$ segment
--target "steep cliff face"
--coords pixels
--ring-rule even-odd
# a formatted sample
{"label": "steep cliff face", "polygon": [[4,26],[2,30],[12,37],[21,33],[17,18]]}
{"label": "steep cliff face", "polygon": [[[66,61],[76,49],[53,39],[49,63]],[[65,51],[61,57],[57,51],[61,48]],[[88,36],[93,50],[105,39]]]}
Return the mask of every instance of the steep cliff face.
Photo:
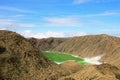
{"label": "steep cliff face", "polygon": [[0,30],[0,80],[39,80],[50,79],[54,78],[51,76],[55,76],[57,78],[59,77],[61,72],[65,70],[63,69],[62,69],[57,65],[42,55],[41,51],[32,46],[27,39],[26,39],[20,35],[14,32],[2,30]]}

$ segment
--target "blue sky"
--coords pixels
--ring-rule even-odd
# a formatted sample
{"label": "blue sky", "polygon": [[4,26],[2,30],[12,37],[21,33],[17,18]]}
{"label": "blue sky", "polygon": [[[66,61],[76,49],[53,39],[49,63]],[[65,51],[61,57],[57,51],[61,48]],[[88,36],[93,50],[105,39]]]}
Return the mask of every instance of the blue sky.
{"label": "blue sky", "polygon": [[80,36],[90,34],[100,34],[104,33],[106,34],[120,36],[120,0],[6,0],[8,1],[2,0],[0,3],[0,29],[5,29],[15,31],[25,36],[26,37],[35,37],[39,38],[54,37],[63,37],[76,36]]}

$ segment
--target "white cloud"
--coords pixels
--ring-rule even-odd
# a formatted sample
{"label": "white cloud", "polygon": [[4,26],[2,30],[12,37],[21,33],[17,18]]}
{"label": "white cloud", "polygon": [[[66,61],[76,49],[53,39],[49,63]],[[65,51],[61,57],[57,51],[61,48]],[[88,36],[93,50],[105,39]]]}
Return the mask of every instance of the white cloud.
{"label": "white cloud", "polygon": [[[23,22],[17,21],[19,20],[13,20],[15,18],[12,17],[18,18],[17,19],[20,17],[24,17],[25,15],[20,14],[11,16],[11,17],[10,19],[10,16],[9,19],[6,19],[3,15],[3,20],[1,16],[0,23],[0,29],[6,29],[10,30],[17,29],[19,27],[23,27],[21,28],[26,27],[39,27],[43,28],[48,27],[86,27],[90,26],[88,27],[97,26],[107,26],[105,27],[110,26],[119,26],[119,24],[115,25],[117,24],[111,25],[113,23],[109,23],[109,24],[106,22],[100,20],[97,18],[96,20],[96,17],[100,17],[109,16],[107,17],[112,16],[120,16],[120,11],[118,10],[113,10],[111,11],[106,11],[102,13],[94,14],[78,15],[72,15],[64,17],[46,17],[42,19],[40,23],[34,23],[36,22],[30,23]],[[14,18],[13,19],[11,19],[11,18]]]}
{"label": "white cloud", "polygon": [[26,10],[14,7],[6,6],[0,6],[0,10],[4,10],[13,11],[25,13],[36,13],[36,12],[28,10]]}
{"label": "white cloud", "polygon": [[27,18],[27,16],[22,14],[9,15],[5,15],[1,14],[0,17],[0,21],[1,19],[6,20],[14,20],[12,19],[17,20],[22,20]]}
{"label": "white cloud", "polygon": [[[63,18],[59,17],[45,17],[45,19],[44,17],[40,23],[34,23],[36,22],[31,23],[21,22],[16,20],[8,19],[0,19],[0,26],[1,24],[0,28],[4,28],[3,27],[8,29],[8,30],[13,27],[13,28],[18,27],[79,27],[83,26],[83,24],[80,20],[79,18],[73,17],[61,17]],[[25,16],[23,15],[14,15],[16,16],[12,16],[14,17]]]}
{"label": "white cloud", "polygon": [[20,27],[33,27],[37,25],[30,23],[26,23],[18,22],[14,20],[4,19],[0,19],[0,29],[4,29],[2,28],[10,30],[13,29]]}
{"label": "white cloud", "polygon": [[81,20],[84,18],[94,17],[92,18],[97,17],[105,17],[109,16],[107,17],[112,16],[120,16],[120,10],[108,10],[110,11],[106,11],[99,13],[94,14],[90,14],[78,15],[70,15],[74,18],[80,19],[81,17]]}
{"label": "white cloud", "polygon": [[63,37],[65,35],[61,32],[53,32],[49,31],[45,33],[37,33],[31,31],[31,30],[27,30],[22,33],[25,37],[29,37],[42,38],[55,37]]}
{"label": "white cloud", "polygon": [[103,2],[109,2],[120,1],[118,0],[73,0],[73,4],[81,4],[89,2],[101,3],[101,2],[105,3]]}
{"label": "white cloud", "polygon": [[35,32],[31,31],[32,30],[26,30],[23,32],[19,32],[19,33],[28,38],[31,37],[39,38],[43,38],[56,37],[68,37],[79,36],[83,36],[88,34],[84,32],[57,32],[49,31],[41,33],[37,32],[39,33]]}
{"label": "white cloud", "polygon": [[[62,17],[45,17],[42,19],[42,23],[38,23],[38,26],[42,26],[47,27],[45,26],[50,27],[82,27],[85,26],[83,27],[88,26],[91,24],[100,25],[106,24],[104,22],[98,19],[97,17],[103,17],[116,16],[120,16],[120,11],[118,10],[119,11],[114,10],[112,11],[106,11],[101,13],[95,14],[91,14],[77,15],[73,15]],[[93,18],[97,18],[97,21],[96,19],[95,19]]]}
{"label": "white cloud", "polygon": [[45,17],[44,19],[43,17],[44,23],[40,25],[45,26],[58,26],[65,27],[63,26],[70,27],[77,27],[82,26],[82,24],[78,18],[74,17]]}
{"label": "white cloud", "polygon": [[78,4],[85,3],[93,0],[74,0],[73,3],[74,4]]}
{"label": "white cloud", "polygon": [[25,15],[19,14],[15,15],[9,17],[13,18],[19,18],[17,17],[21,18],[19,17],[25,17]]}
{"label": "white cloud", "polygon": [[120,11],[104,11],[106,12],[95,14],[91,14],[85,15],[83,16],[89,17],[93,17],[106,16],[120,16]]}
{"label": "white cloud", "polygon": [[103,33],[111,35],[120,37],[120,29],[117,29],[117,26],[116,29],[105,29],[100,31],[100,33]]}

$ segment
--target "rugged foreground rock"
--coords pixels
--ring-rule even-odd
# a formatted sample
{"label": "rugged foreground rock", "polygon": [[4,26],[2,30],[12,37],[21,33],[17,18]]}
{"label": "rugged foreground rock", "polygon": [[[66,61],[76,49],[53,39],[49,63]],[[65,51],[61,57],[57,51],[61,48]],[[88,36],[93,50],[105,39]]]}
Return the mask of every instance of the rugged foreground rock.
{"label": "rugged foreground rock", "polygon": [[104,64],[100,65],[96,65],[92,66],[94,65],[89,65],[85,66],[80,70],[77,72],[65,77],[60,78],[59,80],[120,80],[120,69],[117,68],[117,67],[107,64]]}
{"label": "rugged foreground rock", "polygon": [[14,32],[2,30],[0,32],[0,80],[50,80],[59,78],[62,74],[66,74],[68,73],[64,73],[66,69],[65,70],[60,68],[59,66],[54,63],[43,56],[41,52],[30,44],[29,41],[20,35]]}

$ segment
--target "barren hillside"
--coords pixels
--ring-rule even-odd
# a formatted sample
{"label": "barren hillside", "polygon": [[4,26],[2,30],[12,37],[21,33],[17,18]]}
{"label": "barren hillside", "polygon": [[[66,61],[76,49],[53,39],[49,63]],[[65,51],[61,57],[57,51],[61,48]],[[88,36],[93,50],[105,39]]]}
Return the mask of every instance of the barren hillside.
{"label": "barren hillside", "polygon": [[45,38],[41,39],[31,38],[28,39],[31,44],[32,42],[32,45],[44,51],[46,51],[51,50],[55,48],[63,42],[67,40],[67,38],[54,38],[50,37],[52,38]]}
{"label": "barren hillside", "polygon": [[[102,62],[106,62],[120,67],[120,62],[119,64],[120,58],[119,59],[120,55],[120,38],[112,36],[106,35],[107,34],[103,34],[99,35],[92,35],[77,37],[67,38],[63,39],[59,38],[50,38],[43,40],[42,39],[38,40],[39,44],[38,43],[39,47],[37,48],[41,48],[42,46],[42,50],[48,50],[58,52],[63,52],[65,53],[77,55],[83,57],[92,57],[96,56],[103,55],[102,59],[101,60]],[[49,40],[49,44],[48,42]]]}
{"label": "barren hillside", "polygon": [[40,50],[38,50],[29,43],[29,41],[20,35],[14,32],[2,30],[0,30],[0,80],[50,80],[59,78],[63,73],[65,76],[67,69],[60,68],[59,66],[54,63],[43,56]]}
{"label": "barren hillside", "polygon": [[104,64],[100,65],[93,65],[95,66],[91,65],[86,66],[81,70],[80,70],[77,72],[65,77],[60,78],[59,80],[120,80],[120,69],[117,68],[117,67],[107,64]]}

